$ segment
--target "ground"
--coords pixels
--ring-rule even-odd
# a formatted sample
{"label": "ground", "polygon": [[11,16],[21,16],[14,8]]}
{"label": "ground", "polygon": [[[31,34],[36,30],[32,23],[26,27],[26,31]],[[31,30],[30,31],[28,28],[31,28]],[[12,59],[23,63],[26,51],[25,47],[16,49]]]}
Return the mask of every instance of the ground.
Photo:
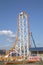
{"label": "ground", "polygon": [[[43,62],[36,62],[38,63],[34,63],[22,64],[7,64],[10,65],[43,65]],[[4,62],[0,62],[0,65],[5,65]]]}

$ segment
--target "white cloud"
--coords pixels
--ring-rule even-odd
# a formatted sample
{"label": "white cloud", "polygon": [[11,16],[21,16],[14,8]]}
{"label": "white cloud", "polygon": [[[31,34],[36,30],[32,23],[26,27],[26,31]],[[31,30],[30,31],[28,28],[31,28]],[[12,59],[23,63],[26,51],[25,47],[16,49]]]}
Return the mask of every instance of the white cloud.
{"label": "white cloud", "polygon": [[12,34],[13,32],[9,30],[2,30],[1,29],[0,34]]}
{"label": "white cloud", "polygon": [[14,42],[13,38],[17,37],[16,36],[11,30],[0,30],[0,35],[6,35],[8,37],[7,40],[7,41],[12,42]]}
{"label": "white cloud", "polygon": [[10,30],[1,30],[0,33],[0,35],[7,35],[11,37],[15,37],[15,34]]}
{"label": "white cloud", "polygon": [[7,41],[12,42],[14,42],[13,38],[8,38]]}

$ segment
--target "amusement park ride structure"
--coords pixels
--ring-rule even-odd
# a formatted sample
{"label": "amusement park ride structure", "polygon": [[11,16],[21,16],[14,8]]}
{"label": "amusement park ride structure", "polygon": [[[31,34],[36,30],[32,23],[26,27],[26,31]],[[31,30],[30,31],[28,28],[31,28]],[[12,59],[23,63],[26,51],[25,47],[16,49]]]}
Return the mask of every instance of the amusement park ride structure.
{"label": "amusement park ride structure", "polygon": [[[17,29],[16,40],[12,48],[10,49],[10,51],[8,51],[8,53],[4,56],[4,60],[7,59],[7,61],[9,61],[9,57],[10,57],[10,60],[12,59],[14,61],[15,60],[15,61],[19,61],[19,60],[21,61],[21,60],[28,60],[29,61],[30,51],[29,51],[29,48],[30,48],[30,36],[32,36],[33,42],[34,43],[35,47],[36,48],[35,42],[34,40],[32,34],[30,34],[30,27],[29,27],[28,14],[26,12],[22,12],[18,15],[18,27],[17,27],[18,29]],[[33,61],[33,59],[32,60]],[[13,55],[14,55],[14,56]],[[12,57],[13,56],[13,57]],[[36,61],[36,60],[35,61]]]}
{"label": "amusement park ride structure", "polygon": [[12,53],[10,52],[15,52],[15,50],[18,54],[15,55],[18,56],[19,53],[19,58],[20,57],[24,57],[25,60],[25,57],[28,58],[29,54],[30,41],[30,31],[28,19],[28,14],[25,12],[21,12],[18,16],[18,27],[16,36],[16,40],[14,44],[13,48],[11,48],[11,49],[7,55],[4,57],[6,57],[10,54]]}
{"label": "amusement park ride structure", "polygon": [[30,39],[30,33],[28,21],[28,16],[26,12],[21,12],[18,17],[18,43],[17,44],[19,48],[20,46],[19,51],[21,57],[23,54],[24,58],[26,54],[28,56],[29,55],[29,51]]}

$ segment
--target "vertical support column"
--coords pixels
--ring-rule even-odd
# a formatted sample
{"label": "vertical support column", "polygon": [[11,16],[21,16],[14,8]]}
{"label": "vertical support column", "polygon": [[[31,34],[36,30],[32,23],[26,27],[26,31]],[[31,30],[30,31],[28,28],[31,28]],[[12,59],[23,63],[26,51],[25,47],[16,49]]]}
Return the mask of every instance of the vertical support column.
{"label": "vertical support column", "polygon": [[18,25],[19,31],[18,30],[19,38],[18,36],[19,40],[19,43],[20,47],[19,45],[20,49],[20,57],[21,55],[21,28],[20,30],[21,26],[20,19],[20,14],[19,16],[19,22],[18,20],[19,24],[19,27]]}
{"label": "vertical support column", "polygon": [[26,28],[27,38],[26,36],[27,40],[27,57],[29,53],[28,42],[28,26],[27,19],[27,15],[26,17]]}
{"label": "vertical support column", "polygon": [[24,54],[23,52],[24,55],[23,55],[25,59],[25,45],[24,41],[25,43],[24,38],[24,33],[25,35],[24,28],[24,14],[22,17],[22,22],[23,28],[22,26],[23,34],[23,46],[24,52],[23,50]]}

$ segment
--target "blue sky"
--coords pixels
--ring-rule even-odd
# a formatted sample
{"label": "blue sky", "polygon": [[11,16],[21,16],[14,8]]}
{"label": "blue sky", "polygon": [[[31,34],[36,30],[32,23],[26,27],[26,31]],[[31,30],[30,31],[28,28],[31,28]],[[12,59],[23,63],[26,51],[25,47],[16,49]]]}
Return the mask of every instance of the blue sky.
{"label": "blue sky", "polygon": [[[28,18],[29,19],[29,24],[30,24],[30,30],[32,32],[34,39],[36,43],[36,46],[40,46],[43,47],[43,0],[0,0],[0,49],[4,48],[4,49],[7,48],[7,49],[10,48],[14,43],[13,42],[14,42],[14,39],[13,39],[13,42],[12,41],[10,42],[9,39],[11,37],[11,34],[12,36],[15,35],[17,31],[17,23],[18,21],[17,21],[18,14],[23,11],[27,12],[28,15],[30,16]],[[10,36],[7,36],[8,35],[8,32],[10,34]],[[7,31],[7,34],[6,33],[3,32],[4,31],[6,32]],[[3,33],[5,33],[3,34]],[[10,32],[9,32],[10,31]],[[2,33],[1,33],[2,32]]]}

